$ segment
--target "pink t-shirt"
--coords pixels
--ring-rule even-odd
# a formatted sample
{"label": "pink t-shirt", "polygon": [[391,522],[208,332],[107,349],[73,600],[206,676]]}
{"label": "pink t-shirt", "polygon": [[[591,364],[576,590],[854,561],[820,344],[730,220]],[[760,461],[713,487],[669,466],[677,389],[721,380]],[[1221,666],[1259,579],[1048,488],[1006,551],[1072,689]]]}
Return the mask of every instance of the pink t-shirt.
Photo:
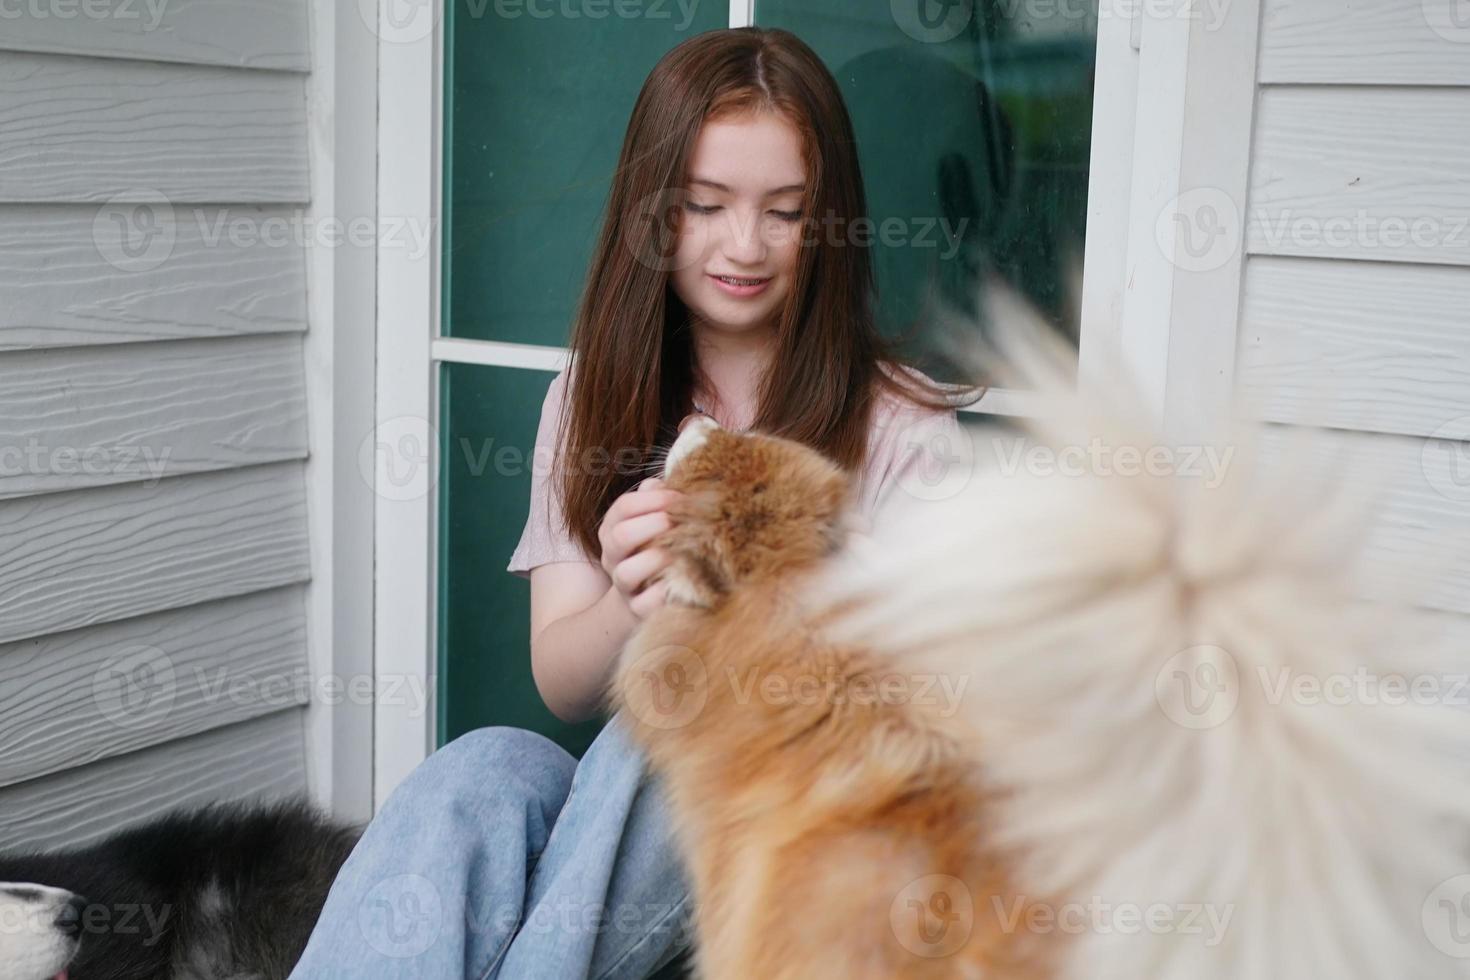
{"label": "pink t-shirt", "polygon": [[[910,491],[922,497],[933,483],[932,474],[953,459],[963,435],[955,410],[928,411],[885,391],[874,413],[866,463],[858,484],[859,510],[872,529],[890,501]],[[529,517],[506,570],[528,579],[532,568],[546,563],[572,561],[599,564],[597,557],[589,557],[569,533],[557,498],[553,502],[549,479],[567,374],[564,370],[551,381],[543,403],[533,459]]]}

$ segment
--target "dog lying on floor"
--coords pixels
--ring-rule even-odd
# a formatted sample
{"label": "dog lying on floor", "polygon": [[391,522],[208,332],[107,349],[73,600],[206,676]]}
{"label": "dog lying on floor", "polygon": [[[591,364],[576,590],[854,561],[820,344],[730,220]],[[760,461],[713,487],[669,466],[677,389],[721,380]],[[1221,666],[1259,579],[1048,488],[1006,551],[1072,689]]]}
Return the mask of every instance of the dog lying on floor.
{"label": "dog lying on floor", "polygon": [[[1362,602],[1352,566],[1367,515],[1301,467],[1253,476],[1248,445],[1239,446],[1221,486],[1180,475],[981,470],[950,500],[916,502],[862,550],[844,547],[851,490],[845,473],[805,446],[766,435],[731,433],[702,417],[684,425],[665,463],[666,485],[685,494],[654,546],[668,550],[668,603],[645,620],[621,653],[609,694],[664,782],[695,895],[698,975],[704,980],[999,978],[1006,980],[1237,980],[1241,978],[1369,980],[1458,976],[1457,964],[1427,938],[1435,890],[1470,868],[1470,714],[1442,704],[1357,700],[1343,705],[1292,695],[1294,681],[1356,676],[1449,678],[1466,670],[1456,649],[1407,604]],[[1009,336],[1007,385],[1040,393],[1049,410],[1022,424],[1032,444],[1053,455],[1095,443],[1144,451],[1159,444],[1122,385],[1086,385],[1077,396],[1063,356]]]}
{"label": "dog lying on floor", "polygon": [[336,874],[356,843],[358,831],[332,823],[302,801],[268,805],[211,807],[165,816],[77,850],[0,856],[0,883],[0,908],[0,980],[284,980],[302,954]]}

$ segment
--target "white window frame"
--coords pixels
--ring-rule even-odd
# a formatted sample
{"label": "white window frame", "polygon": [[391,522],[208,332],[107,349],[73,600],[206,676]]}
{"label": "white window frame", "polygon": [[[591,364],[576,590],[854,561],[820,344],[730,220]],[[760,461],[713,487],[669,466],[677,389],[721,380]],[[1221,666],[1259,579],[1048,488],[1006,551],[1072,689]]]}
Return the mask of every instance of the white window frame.
{"label": "white window frame", "polygon": [[[1082,303],[1082,366],[1119,356],[1140,377],[1171,436],[1193,432],[1227,411],[1241,264],[1240,255],[1210,273],[1184,273],[1169,253],[1173,239],[1155,240],[1159,214],[1170,228],[1181,191],[1194,187],[1218,187],[1244,211],[1260,0],[1228,4],[1225,23],[1210,26],[1189,15],[1192,0],[1176,0],[1174,12],[1128,0],[1101,0],[1113,9],[1100,17]],[[381,426],[419,419],[428,433],[438,432],[438,365],[456,363],[557,371],[567,363],[565,348],[440,337],[439,219],[441,196],[443,0],[433,0],[435,31],[415,43],[381,41],[378,46],[378,214],[421,222],[435,229],[433,256],[417,260],[400,248],[378,247],[376,423]],[[437,646],[435,615],[436,493],[404,500],[376,496],[375,671],[383,683],[409,682],[430,695],[426,714],[397,703],[375,705],[373,791],[377,806],[434,747]],[[1026,393],[993,390],[971,410],[986,414],[1027,415]],[[752,24],[755,0],[730,0],[730,27]],[[380,17],[391,8],[414,0],[378,0]],[[1118,9],[1138,5],[1140,21]],[[437,454],[427,462],[437,480]]]}

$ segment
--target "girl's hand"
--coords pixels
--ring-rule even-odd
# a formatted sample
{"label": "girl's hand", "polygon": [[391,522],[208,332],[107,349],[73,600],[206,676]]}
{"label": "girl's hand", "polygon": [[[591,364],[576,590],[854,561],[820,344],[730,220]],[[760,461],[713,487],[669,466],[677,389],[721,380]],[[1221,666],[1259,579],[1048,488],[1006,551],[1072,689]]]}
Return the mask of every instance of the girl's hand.
{"label": "girl's hand", "polygon": [[666,585],[661,582],[645,588],[650,578],[671,563],[672,557],[659,548],[643,548],[649,541],[673,525],[665,510],[682,494],[665,488],[660,478],[645,479],[637,488],[618,497],[609,508],[599,528],[598,535],[602,550],[601,565],[630,610],[641,620],[665,603]]}

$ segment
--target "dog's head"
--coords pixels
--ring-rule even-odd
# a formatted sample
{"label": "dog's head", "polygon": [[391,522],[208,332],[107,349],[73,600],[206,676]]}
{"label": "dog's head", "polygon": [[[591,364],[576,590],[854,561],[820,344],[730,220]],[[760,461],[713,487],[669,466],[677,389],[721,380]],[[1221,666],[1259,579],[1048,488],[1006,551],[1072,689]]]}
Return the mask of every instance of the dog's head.
{"label": "dog's head", "polygon": [[85,899],[64,890],[36,885],[0,883],[0,980],[65,980],[66,970],[79,949]]}
{"label": "dog's head", "polygon": [[809,565],[834,552],[845,540],[850,526],[848,474],[819,453],[795,441],[759,433],[736,433],[724,429],[706,415],[686,418],[665,462],[664,477],[668,487],[686,495],[668,510],[674,526],[660,535],[655,544],[671,553],[672,563],[657,577],[667,582],[670,602],[709,609],[737,585],[778,576],[789,570]]}

